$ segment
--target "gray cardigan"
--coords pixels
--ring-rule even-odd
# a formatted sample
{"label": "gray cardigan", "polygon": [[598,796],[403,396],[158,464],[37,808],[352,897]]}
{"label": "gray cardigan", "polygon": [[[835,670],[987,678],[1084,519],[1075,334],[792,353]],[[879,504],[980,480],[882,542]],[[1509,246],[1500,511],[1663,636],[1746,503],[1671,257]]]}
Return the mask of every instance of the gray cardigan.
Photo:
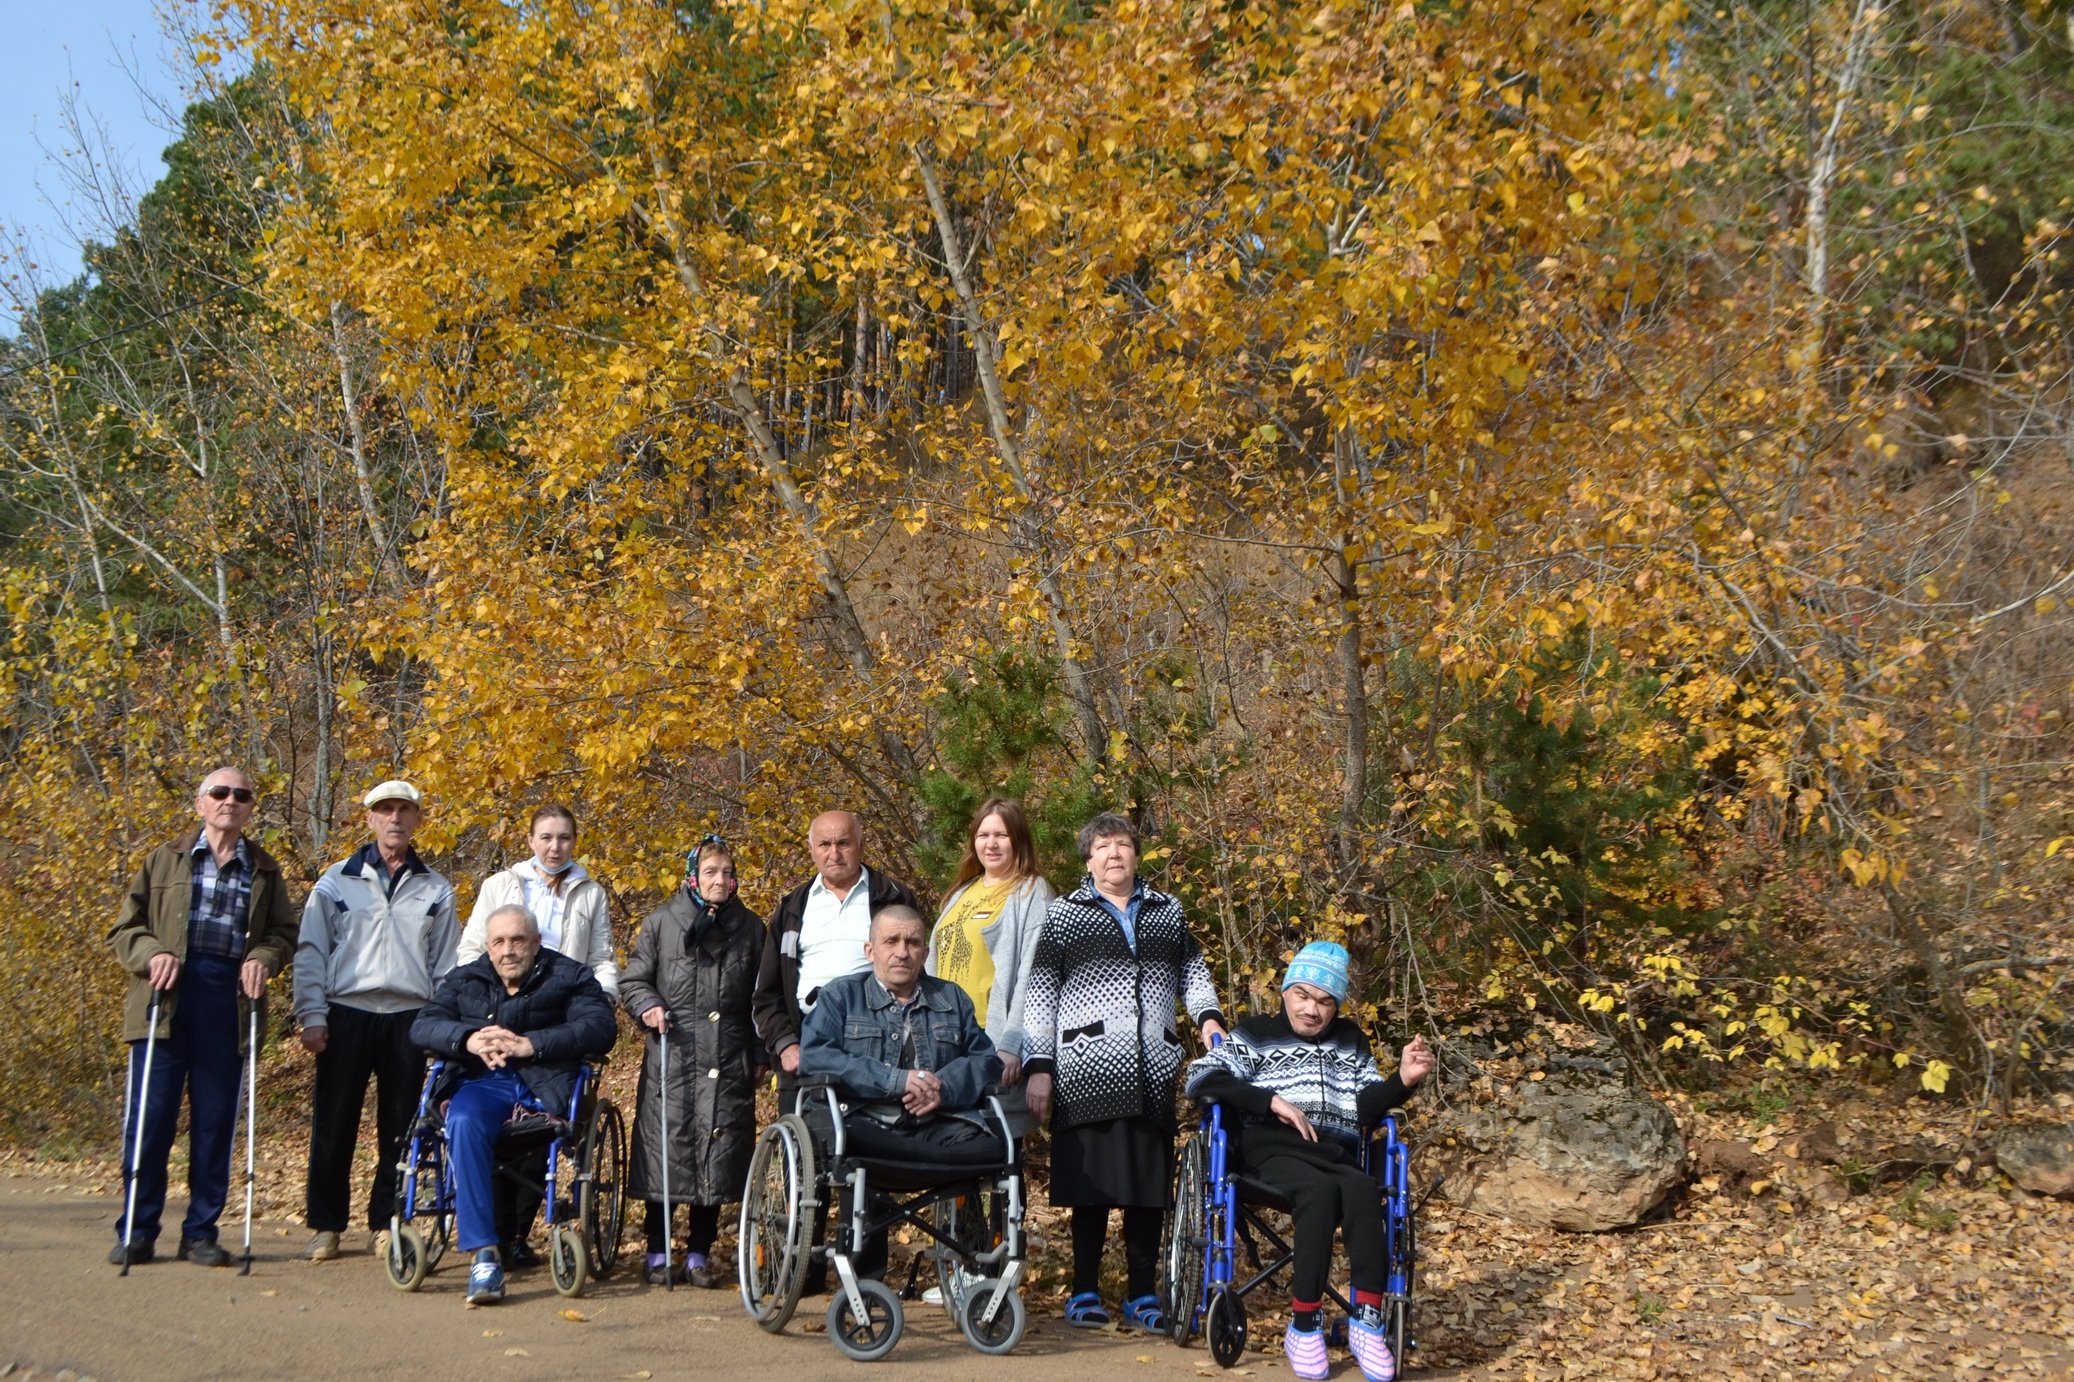
{"label": "gray cardigan", "polygon": [[[997,1050],[1021,1056],[1024,1035],[1023,1012],[1030,967],[1054,891],[1045,878],[1037,877],[1024,880],[1011,889],[997,916],[979,933],[994,963],[995,972],[983,1025]],[[936,976],[937,933],[970,883],[947,897],[932,936],[926,972]]]}

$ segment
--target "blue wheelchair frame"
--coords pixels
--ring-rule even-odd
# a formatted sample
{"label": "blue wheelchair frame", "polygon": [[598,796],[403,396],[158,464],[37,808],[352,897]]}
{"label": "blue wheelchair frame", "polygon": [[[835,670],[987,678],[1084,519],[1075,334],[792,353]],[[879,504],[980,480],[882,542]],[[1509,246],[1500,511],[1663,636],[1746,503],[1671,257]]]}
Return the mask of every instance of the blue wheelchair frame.
{"label": "blue wheelchair frame", "polygon": [[[1181,1345],[1201,1331],[1220,1367],[1233,1367],[1243,1354],[1248,1334],[1244,1298],[1294,1263],[1294,1248],[1261,1217],[1262,1196],[1250,1198],[1232,1157],[1224,1107],[1211,1103],[1204,1113],[1200,1132],[1184,1146],[1178,1167],[1174,1214],[1162,1263],[1167,1287],[1165,1305],[1172,1337]],[[1416,1280],[1416,1205],[1410,1188],[1410,1149],[1400,1137],[1396,1117],[1387,1115],[1379,1126],[1364,1132],[1361,1166],[1378,1184],[1387,1257],[1384,1315],[1389,1344],[1402,1369],[1407,1351],[1415,1346],[1411,1330],[1411,1302]],[[1239,1240],[1244,1239],[1254,1272],[1242,1282],[1236,1274]],[[1354,1306],[1328,1283],[1326,1295],[1350,1317]],[[1254,1232],[1268,1239],[1276,1255],[1263,1266]],[[1343,1342],[1345,1320],[1333,1326],[1334,1342]]]}
{"label": "blue wheelchair frame", "polygon": [[[578,1296],[589,1279],[606,1275],[617,1261],[624,1206],[625,1130],[615,1105],[596,1094],[602,1076],[592,1061],[580,1065],[565,1118],[543,1110],[508,1124],[505,1135],[527,1140],[547,1135],[544,1177],[536,1183],[523,1168],[539,1147],[523,1145],[507,1155],[501,1137],[493,1175],[543,1195],[550,1276],[561,1295]],[[392,1286],[416,1292],[452,1243],[457,1205],[442,1116],[432,1103],[448,1063],[437,1058],[431,1063],[398,1168],[400,1185],[385,1264]],[[554,1194],[566,1157],[577,1161],[574,1200]],[[431,1217],[430,1233],[415,1226],[418,1217]]]}

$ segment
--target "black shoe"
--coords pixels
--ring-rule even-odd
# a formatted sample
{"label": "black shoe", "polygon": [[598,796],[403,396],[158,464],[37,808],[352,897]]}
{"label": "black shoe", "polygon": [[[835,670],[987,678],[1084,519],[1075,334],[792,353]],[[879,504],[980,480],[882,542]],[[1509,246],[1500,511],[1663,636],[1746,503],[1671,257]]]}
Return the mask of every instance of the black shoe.
{"label": "black shoe", "polygon": [[521,1239],[503,1247],[500,1251],[500,1258],[507,1271],[520,1271],[539,1267],[543,1261],[542,1257],[532,1248],[527,1240]]}
{"label": "black shoe", "polygon": [[227,1267],[232,1260],[231,1255],[216,1240],[183,1238],[177,1253],[178,1259],[192,1262],[205,1267]]}
{"label": "black shoe", "polygon": [[155,1259],[155,1240],[141,1240],[127,1247],[120,1241],[111,1249],[107,1260],[110,1265],[120,1266],[124,1264],[127,1249],[129,1264],[136,1265],[150,1263]]}

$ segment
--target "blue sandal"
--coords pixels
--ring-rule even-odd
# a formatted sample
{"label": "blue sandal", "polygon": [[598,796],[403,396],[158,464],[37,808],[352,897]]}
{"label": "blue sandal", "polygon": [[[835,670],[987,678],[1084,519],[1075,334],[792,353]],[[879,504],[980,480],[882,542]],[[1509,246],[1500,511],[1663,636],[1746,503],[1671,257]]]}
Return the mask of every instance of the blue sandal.
{"label": "blue sandal", "polygon": [[1112,1323],[1111,1317],[1102,1303],[1097,1292],[1088,1292],[1071,1297],[1065,1304],[1065,1319],[1069,1325],[1077,1328],[1096,1329],[1109,1327]]}
{"label": "blue sandal", "polygon": [[1123,1303],[1123,1308],[1126,1322],[1136,1328],[1152,1333],[1165,1333],[1169,1330],[1160,1299],[1155,1295],[1149,1294]]}

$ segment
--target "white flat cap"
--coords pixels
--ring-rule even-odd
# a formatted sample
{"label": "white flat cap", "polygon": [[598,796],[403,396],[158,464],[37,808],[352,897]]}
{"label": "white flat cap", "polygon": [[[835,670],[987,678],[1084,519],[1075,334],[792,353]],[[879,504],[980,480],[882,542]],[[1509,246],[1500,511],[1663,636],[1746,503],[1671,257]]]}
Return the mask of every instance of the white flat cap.
{"label": "white flat cap", "polygon": [[401,779],[391,779],[381,783],[368,792],[363,800],[364,807],[371,807],[383,801],[400,800],[421,806],[423,799],[422,792],[409,782]]}

